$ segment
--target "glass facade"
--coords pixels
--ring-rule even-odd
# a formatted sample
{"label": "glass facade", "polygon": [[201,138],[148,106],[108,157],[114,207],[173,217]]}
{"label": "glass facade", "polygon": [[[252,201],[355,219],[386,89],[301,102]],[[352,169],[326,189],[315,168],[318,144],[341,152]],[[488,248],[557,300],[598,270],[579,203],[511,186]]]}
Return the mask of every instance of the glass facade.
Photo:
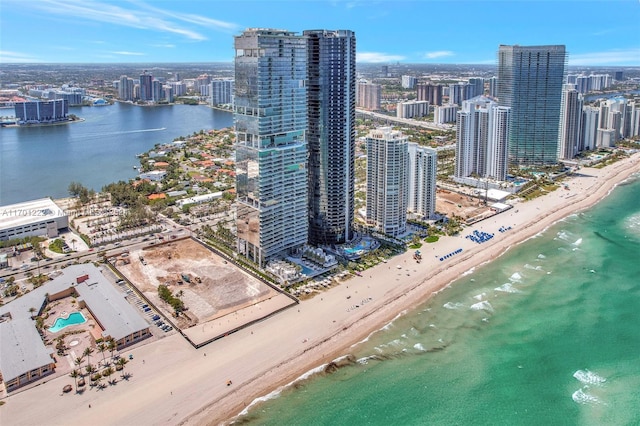
{"label": "glass facade", "polygon": [[561,96],[567,57],[564,45],[530,46],[512,46],[500,45],[498,55],[498,91],[499,105],[511,108],[511,121],[509,141],[509,162],[514,165],[547,165],[556,164],[558,159],[558,138]]}
{"label": "glass facade", "polygon": [[235,87],[234,118],[237,141],[236,154],[236,171],[238,252],[261,265],[284,252],[301,247],[307,242],[308,223],[307,206],[307,146],[305,135],[307,120],[306,108],[307,96],[306,43],[305,38],[288,31],[267,29],[248,29],[235,38]]}
{"label": "glass facade", "polygon": [[308,127],[307,138],[309,149],[308,175],[309,183],[309,243],[315,245],[328,245],[347,242],[353,238],[354,202],[355,114],[355,86],[356,82],[355,35],[352,31],[344,30],[333,31],[321,30],[310,30],[303,33],[307,38],[308,53]]}

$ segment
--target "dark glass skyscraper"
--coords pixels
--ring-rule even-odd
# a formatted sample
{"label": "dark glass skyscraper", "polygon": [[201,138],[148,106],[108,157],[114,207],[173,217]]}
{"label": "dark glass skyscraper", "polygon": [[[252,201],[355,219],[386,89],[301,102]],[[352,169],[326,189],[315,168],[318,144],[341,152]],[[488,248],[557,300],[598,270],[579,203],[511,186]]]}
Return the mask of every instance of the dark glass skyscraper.
{"label": "dark glass skyscraper", "polygon": [[308,94],[308,123],[307,138],[309,153],[308,170],[309,192],[309,243],[313,245],[326,245],[346,242],[352,238],[352,227],[354,216],[354,182],[355,126],[356,45],[355,34],[348,30],[308,30],[303,33],[307,40]]}
{"label": "dark glass skyscraper", "polygon": [[558,160],[558,137],[562,88],[567,59],[565,45],[527,46],[515,46],[500,45],[498,55],[498,90],[499,106],[511,107],[511,122],[509,140],[509,160],[511,165],[545,165],[556,164]]}

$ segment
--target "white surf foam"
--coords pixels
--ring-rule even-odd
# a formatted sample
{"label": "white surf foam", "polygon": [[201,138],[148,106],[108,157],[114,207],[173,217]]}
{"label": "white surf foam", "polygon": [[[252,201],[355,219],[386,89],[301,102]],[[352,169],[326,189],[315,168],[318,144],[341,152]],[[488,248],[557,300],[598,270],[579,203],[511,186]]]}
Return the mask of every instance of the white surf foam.
{"label": "white surf foam", "polygon": [[518,272],[514,272],[509,279],[510,281],[515,282],[520,282],[522,281],[522,277]]}
{"label": "white surf foam", "polygon": [[580,389],[578,390],[572,394],[572,398],[576,403],[583,404],[598,404],[601,402],[600,399],[583,391],[584,390]]}
{"label": "white surf foam", "polygon": [[463,304],[458,302],[454,303],[450,302],[448,302],[443,305],[444,308],[452,310],[455,310],[463,308],[464,306]]}
{"label": "white surf foam", "polygon": [[418,343],[417,343],[413,346],[416,350],[425,351],[426,351],[426,350],[422,344]]}
{"label": "white surf foam", "polygon": [[297,382],[304,380],[314,375],[323,372],[327,364],[323,364],[308,371],[292,381],[285,385],[280,387],[266,395],[255,399],[248,405],[247,405],[243,411],[239,413],[237,417],[239,417],[247,414],[252,406],[261,402],[267,401],[279,397],[283,390],[289,387]]}
{"label": "white surf foam", "polygon": [[573,245],[577,246],[581,244],[583,240],[584,239],[580,238],[576,240],[573,244]]}
{"label": "white surf foam", "polygon": [[470,306],[470,309],[475,310],[477,311],[482,310],[489,312],[494,312],[494,309],[490,302],[486,301],[482,301],[482,302],[477,303]]}
{"label": "white surf foam", "polygon": [[542,254],[538,254],[537,258],[540,259],[546,259],[546,256]]}
{"label": "white surf foam", "polygon": [[600,386],[606,382],[606,378],[603,377],[595,373],[588,370],[577,370],[572,376],[582,383],[586,385],[593,385]]}
{"label": "white surf foam", "polygon": [[534,266],[529,264],[525,264],[524,267],[524,268],[532,270],[541,271],[543,271],[541,266],[540,265]]}
{"label": "white surf foam", "polygon": [[506,283],[494,289],[495,290],[500,292],[511,293],[522,293],[522,291],[521,291],[516,288],[510,283]]}
{"label": "white surf foam", "polygon": [[478,294],[472,297],[475,299],[479,301],[480,301],[486,298],[486,293],[483,292],[483,293]]}

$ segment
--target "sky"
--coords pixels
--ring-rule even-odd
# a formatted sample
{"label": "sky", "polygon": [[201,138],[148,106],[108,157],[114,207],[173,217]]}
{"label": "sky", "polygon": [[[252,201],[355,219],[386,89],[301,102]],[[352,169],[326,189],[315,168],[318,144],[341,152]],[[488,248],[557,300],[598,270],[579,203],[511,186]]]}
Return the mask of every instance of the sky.
{"label": "sky", "polygon": [[300,33],[308,29],[355,30],[358,62],[367,63],[495,64],[499,44],[529,45],[564,44],[569,52],[569,65],[614,66],[640,66],[640,0],[492,0],[227,0],[0,0],[0,63],[87,63],[230,62],[234,59],[233,37],[246,28],[278,28]]}

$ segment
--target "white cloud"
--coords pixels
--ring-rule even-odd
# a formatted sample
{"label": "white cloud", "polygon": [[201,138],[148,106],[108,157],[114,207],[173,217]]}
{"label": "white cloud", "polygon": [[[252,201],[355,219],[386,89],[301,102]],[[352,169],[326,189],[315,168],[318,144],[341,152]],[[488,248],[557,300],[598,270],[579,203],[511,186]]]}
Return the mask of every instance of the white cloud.
{"label": "white cloud", "polygon": [[163,44],[155,44],[151,45],[152,47],[165,48],[174,48],[177,46],[174,44],[167,43]]}
{"label": "white cloud", "polygon": [[394,55],[377,52],[356,52],[356,61],[364,63],[380,63],[387,62],[400,61],[405,59],[405,57],[400,55]]}
{"label": "white cloud", "polygon": [[[107,4],[98,1],[84,0],[43,0],[29,3],[31,8],[43,10],[50,14],[76,18],[83,20],[98,22],[146,30],[165,32],[180,35],[190,40],[199,41],[207,40],[207,36],[191,28],[195,25],[227,32],[234,31],[238,28],[236,24],[213,19],[201,16],[168,11],[147,5],[142,2],[133,2],[134,8],[126,9],[114,4]],[[190,25],[181,25],[185,23]]]}
{"label": "white cloud", "polygon": [[454,52],[450,51],[434,51],[430,52],[426,52],[423,57],[426,59],[435,59],[445,57],[454,56]]}
{"label": "white cloud", "polygon": [[600,52],[594,52],[578,54],[569,54],[569,65],[621,65],[625,65],[640,66],[640,48],[631,48],[629,49],[623,49]]}
{"label": "white cloud", "polygon": [[8,51],[4,51],[0,50],[0,63],[24,63],[43,62],[33,57],[19,52]]}
{"label": "white cloud", "polygon": [[142,56],[146,55],[144,53],[127,51],[113,51],[109,53],[118,55],[133,56]]}

